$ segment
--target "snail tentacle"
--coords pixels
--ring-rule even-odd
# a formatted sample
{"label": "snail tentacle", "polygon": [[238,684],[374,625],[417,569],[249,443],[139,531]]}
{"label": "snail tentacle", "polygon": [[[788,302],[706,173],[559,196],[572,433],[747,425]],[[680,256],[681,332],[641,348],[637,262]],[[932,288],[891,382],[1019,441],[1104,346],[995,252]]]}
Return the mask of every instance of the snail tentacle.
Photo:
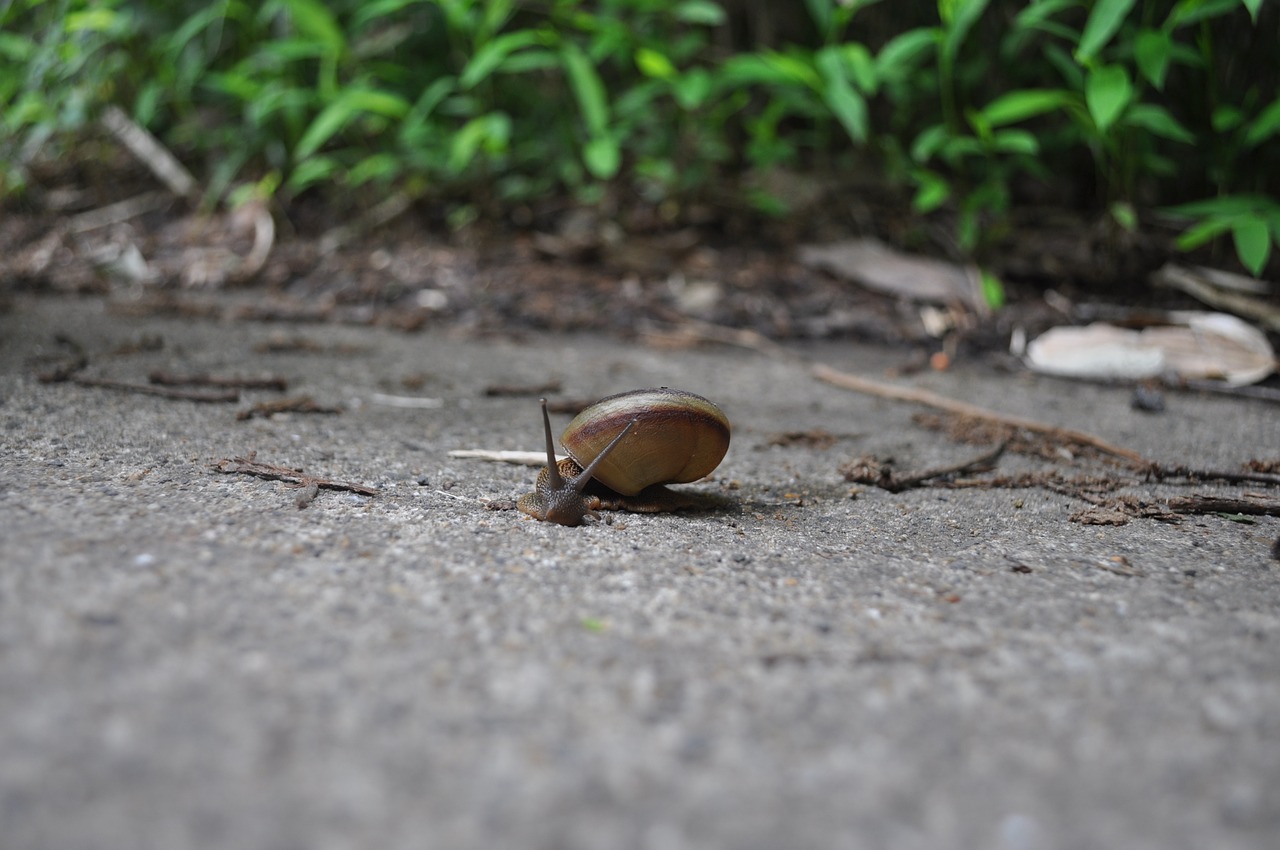
{"label": "snail tentacle", "polygon": [[540,403],[544,425],[546,445],[548,486],[554,489],[563,489],[565,480],[559,475],[557,459],[555,455],[554,444],[547,406],[547,398],[541,398]]}
{"label": "snail tentacle", "polygon": [[599,518],[596,512],[600,505],[600,499],[594,495],[583,495],[583,489],[591,480],[600,463],[613,451],[635,424],[634,418],[587,467],[583,469],[570,459],[559,463],[556,459],[552,434],[545,398],[541,400],[548,463],[539,475],[534,492],[518,499],[517,508],[538,519],[571,526],[579,525],[586,517]]}

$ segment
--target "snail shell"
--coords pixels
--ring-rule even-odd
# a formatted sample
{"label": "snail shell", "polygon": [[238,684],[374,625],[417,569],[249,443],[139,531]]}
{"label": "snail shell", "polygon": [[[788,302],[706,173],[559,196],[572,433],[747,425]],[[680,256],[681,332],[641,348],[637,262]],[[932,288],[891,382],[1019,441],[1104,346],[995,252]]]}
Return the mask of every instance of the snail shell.
{"label": "snail shell", "polygon": [[709,400],[687,391],[661,388],[638,390],[606,397],[582,411],[569,425],[561,439],[570,457],[556,463],[544,399],[543,414],[549,464],[539,474],[535,491],[518,499],[517,508],[535,518],[575,526],[600,508],[649,512],[675,510],[692,506],[692,501],[664,488],[663,484],[696,481],[714,470],[728,450],[731,428],[723,412]]}
{"label": "snail shell", "polygon": [[636,423],[626,438],[603,460],[594,472],[595,479],[620,495],[634,495],[654,484],[692,482],[709,475],[725,456],[730,443],[730,424],[720,408],[701,396],[685,391],[659,388],[632,391],[607,397],[583,410],[567,427],[561,439],[562,445],[580,467],[586,468],[632,420]]}

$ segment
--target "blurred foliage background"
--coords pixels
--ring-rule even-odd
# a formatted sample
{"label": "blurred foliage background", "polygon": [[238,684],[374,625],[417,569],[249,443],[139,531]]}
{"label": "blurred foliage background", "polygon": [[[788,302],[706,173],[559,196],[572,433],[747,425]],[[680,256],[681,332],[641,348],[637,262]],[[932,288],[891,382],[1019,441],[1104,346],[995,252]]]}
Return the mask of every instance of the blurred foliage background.
{"label": "blurred foliage background", "polygon": [[941,222],[960,253],[978,257],[1012,227],[1012,211],[1034,204],[1087,211],[1128,232],[1157,221],[1177,227],[1183,250],[1215,242],[1255,275],[1265,270],[1280,239],[1280,3],[1264,0],[811,0],[784,4],[762,0],[335,0],[218,0],[0,0],[0,200],[10,208],[29,202],[49,168],[80,168],[86,180],[111,180],[93,167],[103,109],[116,105],[162,141],[198,176],[210,207],[252,193],[288,205],[307,195],[342,209],[365,208],[393,195],[441,203],[455,226],[482,217],[507,217],[533,200],[555,195],[588,205],[619,196],[650,206],[670,225],[684,224],[707,199],[727,197],[763,216],[786,216],[790,199],[761,175],[807,173],[835,180],[867,174],[899,191],[909,212]]}

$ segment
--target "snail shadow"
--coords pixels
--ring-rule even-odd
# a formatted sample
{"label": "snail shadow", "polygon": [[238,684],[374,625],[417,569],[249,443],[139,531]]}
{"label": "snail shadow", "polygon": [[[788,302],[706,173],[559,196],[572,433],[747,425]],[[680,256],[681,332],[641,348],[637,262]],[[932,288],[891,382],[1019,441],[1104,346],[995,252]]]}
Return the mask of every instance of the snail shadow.
{"label": "snail shadow", "polygon": [[600,510],[635,513],[666,513],[739,514],[742,510],[740,499],[720,493],[692,490],[673,490],[663,485],[652,485],[634,496],[625,496],[605,490],[595,494],[601,499]]}

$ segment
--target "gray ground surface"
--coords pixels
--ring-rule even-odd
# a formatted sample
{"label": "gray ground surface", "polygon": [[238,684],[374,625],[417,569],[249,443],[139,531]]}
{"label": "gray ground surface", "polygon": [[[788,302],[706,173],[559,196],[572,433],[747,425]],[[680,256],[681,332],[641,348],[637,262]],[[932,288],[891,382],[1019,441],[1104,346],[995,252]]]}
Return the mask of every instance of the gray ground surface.
{"label": "gray ground surface", "polygon": [[[1093,528],[1067,522],[1080,503],[1043,491],[850,491],[834,468],[857,453],[894,454],[907,467],[960,459],[976,452],[911,424],[912,408],[817,385],[801,367],[738,351],[661,352],[601,338],[479,340],[377,330],[121,318],[95,301],[18,300],[0,319],[0,817],[3,848],[343,848],[347,847],[724,848],[1273,848],[1280,845],[1280,565],[1268,555],[1280,521],[1240,524],[1218,516]],[[569,530],[482,508],[477,499],[511,499],[532,483],[531,469],[448,459],[450,448],[539,448],[539,419],[533,399],[483,399],[482,386],[553,378],[575,397],[667,383],[717,399],[735,423],[734,447],[707,489],[733,495],[738,508],[698,515],[634,516],[614,524]],[[1165,461],[1224,467],[1280,451],[1280,417],[1264,404],[1178,395],[1158,418],[1130,411],[1127,391],[964,367],[911,380],[951,396],[1091,431]],[[280,374],[345,414],[236,421],[233,406],[202,405],[34,380],[59,331],[94,353],[92,374],[142,381],[151,368]],[[210,461],[255,451],[260,459],[381,488],[376,499],[324,491],[304,510],[282,484],[211,472]],[[813,352],[837,367],[878,377],[901,353],[836,345]],[[842,436],[827,450],[767,446],[770,433],[819,426]],[[283,332],[337,347],[318,353],[254,354],[253,345]],[[372,403],[375,392],[441,397],[439,410],[408,410]],[[107,355],[145,333],[164,337],[159,352]]]}

